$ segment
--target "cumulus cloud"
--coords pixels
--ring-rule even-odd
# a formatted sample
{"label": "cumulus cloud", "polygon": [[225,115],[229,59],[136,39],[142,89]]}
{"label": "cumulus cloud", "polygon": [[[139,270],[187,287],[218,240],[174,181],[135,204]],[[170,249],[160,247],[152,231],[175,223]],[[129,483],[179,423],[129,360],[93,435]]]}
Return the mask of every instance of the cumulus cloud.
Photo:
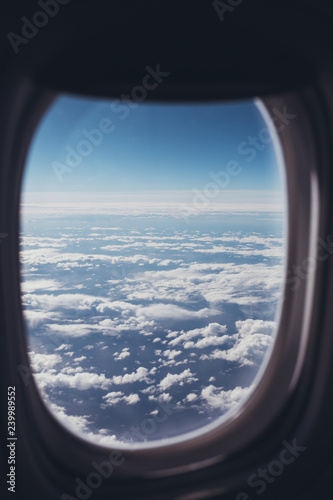
{"label": "cumulus cloud", "polygon": [[39,327],[46,322],[51,321],[49,320],[56,319],[59,315],[59,314],[55,312],[47,312],[43,310],[37,310],[25,310],[24,313],[25,319],[27,322],[29,328],[35,329]]}
{"label": "cumulus cloud", "polygon": [[[28,266],[53,265],[60,269],[85,268],[83,267],[95,266],[99,264],[106,263],[111,265],[120,264],[157,264],[161,259],[150,258],[140,254],[128,256],[118,255],[118,256],[96,253],[98,254],[88,254],[76,252],[60,252],[53,246],[48,248],[44,248],[28,250],[21,250],[20,258],[23,265]],[[145,247],[150,244],[144,243],[137,243],[126,245],[115,245],[100,247],[106,251],[124,251],[124,249],[134,247]]]}
{"label": "cumulus cloud", "polygon": [[88,358],[85,357],[87,356],[79,356],[81,357],[74,358],[74,360],[72,361],[76,362],[80,362]]}
{"label": "cumulus cloud", "polygon": [[169,350],[169,349],[163,352],[163,356],[167,357],[170,360],[174,359],[175,357],[180,355],[183,352],[180,350]]}
{"label": "cumulus cloud", "polygon": [[147,307],[141,307],[137,313],[145,317],[151,318],[156,320],[159,319],[164,319],[183,320],[197,318],[204,318],[210,315],[218,314],[218,311],[205,308],[198,311],[192,311],[179,306],[178,305],[157,303]]}
{"label": "cumulus cloud", "polygon": [[217,388],[213,385],[209,385],[201,390],[201,398],[211,407],[215,409],[220,409],[222,413],[238,407],[242,399],[244,399],[248,395],[252,388],[253,387],[237,387],[231,390],[226,391],[221,388]]}
{"label": "cumulus cloud", "polygon": [[[182,304],[191,303],[194,295],[210,304],[212,310],[208,314],[215,313],[217,304],[226,303],[234,303],[240,305],[256,304],[260,301],[270,303],[280,297],[283,276],[280,263],[272,265],[260,262],[259,263],[243,264],[230,263],[220,264],[199,264],[195,263],[169,270],[157,271],[146,271],[136,274],[135,278],[126,280],[121,289],[127,295],[127,299],[131,301],[153,301],[157,296],[160,301],[169,301],[171,295],[174,301]],[[157,308],[145,311],[148,314],[158,314]],[[172,310],[176,318],[180,316],[176,310]]]}
{"label": "cumulus cloud", "polygon": [[92,419],[89,420],[90,416],[83,416],[71,415],[67,413],[65,408],[54,403],[49,403],[51,411],[55,416],[63,425],[76,434],[84,435],[86,439],[90,440],[91,442],[98,443],[105,446],[113,447],[117,438],[115,434],[111,434],[105,429],[101,429],[97,432],[93,432],[89,430],[92,424]]}
{"label": "cumulus cloud", "polygon": [[[183,344],[185,348],[194,347],[202,348],[209,345],[215,345],[222,344],[229,339],[229,335],[223,335],[227,330],[227,326],[216,323],[209,323],[206,327],[193,329],[186,332],[182,331],[180,332],[169,332],[166,338],[172,338],[172,340],[168,342],[170,346],[175,346],[181,344]],[[194,342],[187,342],[196,337],[203,337],[203,339],[199,340],[196,345]]]}
{"label": "cumulus cloud", "polygon": [[93,326],[88,324],[72,323],[74,324],[50,324],[45,327],[53,334],[59,334],[74,338],[77,337],[82,337],[90,334],[93,330]]}
{"label": "cumulus cloud", "polygon": [[188,394],[184,400],[184,403],[192,403],[198,400],[198,395],[194,393],[189,393],[191,394]]}
{"label": "cumulus cloud", "polygon": [[73,346],[70,344],[61,344],[58,348],[54,349],[57,351],[68,350]]}
{"label": "cumulus cloud", "polygon": [[125,375],[113,376],[111,380],[113,384],[119,385],[137,382],[150,382],[148,369],[143,367],[139,367],[137,370],[131,373],[126,373]]}
{"label": "cumulus cloud", "polygon": [[105,319],[100,321],[88,323],[84,323],[80,321],[75,321],[71,322],[69,321],[61,323],[52,323],[45,326],[46,330],[55,335],[61,335],[74,338],[87,336],[95,332],[99,332],[104,335],[119,336],[120,333],[127,330],[140,330],[144,328],[153,326],[152,322],[146,322],[139,319],[133,319],[132,318],[122,321],[114,321],[110,319]]}
{"label": "cumulus cloud", "polygon": [[225,335],[222,337],[213,336],[204,338],[196,342],[191,341],[185,342],[184,347],[186,349],[194,348],[203,349],[212,346],[222,345],[226,343],[229,339],[229,335]]}
{"label": "cumulus cloud", "polygon": [[125,348],[121,351],[120,355],[118,352],[114,353],[115,360],[117,361],[125,359],[130,356],[129,348]]}
{"label": "cumulus cloud", "polygon": [[172,396],[168,393],[164,392],[157,395],[149,395],[148,399],[151,401],[154,401],[162,403],[170,403],[172,400]]}
{"label": "cumulus cloud", "polygon": [[[53,409],[61,420],[97,443],[112,445],[116,436],[108,429],[96,430],[97,422],[92,417],[67,406],[68,389],[80,391],[81,405],[85,400],[83,391],[96,390],[96,400],[102,409],[125,404],[127,414],[138,403],[152,415],[151,402],[168,404],[178,394],[177,409],[186,408],[210,415],[219,409],[221,413],[237,407],[252,388],[232,387],[232,369],[255,372],[272,343],[275,322],[245,318],[254,304],[261,312],[263,305],[274,308],[281,292],[283,239],[254,234],[201,230],[191,227],[167,230],[156,227],[138,229],[97,227],[83,230],[72,223],[67,228],[71,237],[47,238],[27,237],[23,242],[22,260],[24,272],[22,295],[29,332],[33,334],[31,361],[39,387],[47,394],[60,399]],[[212,360],[221,360],[221,373],[211,373]],[[228,370],[228,390],[224,389],[221,374],[226,366]],[[55,339],[58,343],[52,354],[42,353],[46,343],[48,352]],[[163,217],[171,216],[164,207]],[[108,352],[112,363],[105,363]],[[101,206],[97,210],[111,210]],[[86,356],[89,349],[89,366]],[[122,206],[124,212],[131,208]]]}
{"label": "cumulus cloud", "polygon": [[88,426],[92,423],[87,419],[90,417],[84,416],[76,416],[67,414],[65,408],[53,403],[50,403],[50,407],[54,415],[66,426],[72,430],[77,432],[86,433]]}
{"label": "cumulus cloud", "polygon": [[261,361],[263,356],[272,343],[272,336],[276,323],[272,321],[257,320],[249,319],[248,320],[236,322],[237,332],[230,339],[233,343],[232,347],[225,350],[215,350],[209,355],[205,355],[201,356],[201,359],[223,359],[232,362],[236,362],[242,365],[247,365],[252,366]]}
{"label": "cumulus cloud", "polygon": [[76,293],[70,293],[54,295],[55,294],[30,294],[28,293],[23,295],[23,304],[34,309],[39,309],[46,312],[51,311],[56,311],[59,315],[62,310],[71,310],[86,311],[99,304],[103,300],[95,296]]}
{"label": "cumulus cloud", "polygon": [[183,386],[185,382],[186,383],[190,383],[198,381],[198,380],[191,371],[190,369],[187,369],[182,372],[178,374],[173,374],[169,373],[163,378],[159,384],[159,387],[163,390],[169,389],[171,387],[176,384]]}
{"label": "cumulus cloud", "polygon": [[75,368],[71,366],[67,366],[63,368],[62,367],[61,373],[67,374],[69,375],[77,373],[79,373],[83,372],[83,368],[80,366],[76,366]]}
{"label": "cumulus cloud", "polygon": [[20,241],[21,245],[25,248],[26,247],[43,247],[62,248],[67,247],[69,243],[73,241],[73,239],[61,237],[57,238],[47,237],[39,237],[25,236],[21,236]]}
{"label": "cumulus cloud", "polygon": [[276,326],[276,322],[272,321],[256,320],[252,319],[248,319],[244,321],[236,321],[236,326],[239,333],[243,338],[249,335],[258,334],[266,335],[271,336]]}
{"label": "cumulus cloud", "polygon": [[39,386],[43,389],[47,387],[65,387],[75,389],[82,391],[94,388],[95,389],[108,389],[112,384],[112,380],[106,377],[105,374],[99,374],[87,372],[78,372],[73,375],[71,375],[64,373],[53,373],[49,372],[41,372],[34,374]]}
{"label": "cumulus cloud", "polygon": [[34,351],[30,351],[29,356],[30,354],[30,360],[32,368],[35,372],[39,372],[51,369],[62,361],[61,355],[55,354],[45,354],[37,353]]}
{"label": "cumulus cloud", "polygon": [[31,293],[37,290],[44,290],[55,291],[60,289],[64,287],[63,286],[59,281],[52,279],[37,279],[33,280],[25,280],[21,283],[22,291],[27,293]]}
{"label": "cumulus cloud", "polygon": [[133,394],[135,393],[129,394],[127,397],[123,392],[119,391],[115,391],[117,392],[111,392],[102,397],[102,399],[106,402],[100,406],[102,406],[102,408],[106,408],[112,406],[113,406],[121,402],[124,402],[129,405],[133,405],[139,402],[140,398],[138,394]]}

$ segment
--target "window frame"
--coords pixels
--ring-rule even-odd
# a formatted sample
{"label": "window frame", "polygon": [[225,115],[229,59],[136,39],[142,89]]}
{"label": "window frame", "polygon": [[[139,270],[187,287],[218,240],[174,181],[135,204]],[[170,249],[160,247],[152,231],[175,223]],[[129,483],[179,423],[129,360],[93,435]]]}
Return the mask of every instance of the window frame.
{"label": "window frame", "polygon": [[[127,460],[119,473],[122,476],[136,476],[156,478],[176,474],[188,473],[217,464],[221,465],[239,453],[250,448],[274,423],[279,415],[286,411],[299,387],[300,380],[304,375],[304,364],[309,357],[308,346],[311,341],[310,309],[306,309],[306,318],[299,314],[305,303],[310,304],[315,293],[316,275],[309,280],[302,281],[298,291],[291,291],[286,282],[284,289],[285,300],[282,306],[278,331],[269,361],[255,389],[235,414],[219,426],[192,439],[183,439],[179,442],[163,446],[151,444],[139,449],[120,449]],[[293,95],[269,98],[263,100],[267,109],[282,109],[284,105],[298,115],[299,119],[279,133],[287,168],[287,184],[289,204],[288,266],[301,264],[308,255],[308,247],[318,230],[319,211],[318,174],[315,168],[317,162],[311,124],[304,103]],[[34,430],[40,441],[58,461],[63,460],[70,469],[75,455],[76,470],[80,464],[84,467],[95,459],[101,459],[109,453],[106,447],[94,445],[69,432],[59,424],[41,399],[33,378],[29,378],[29,384],[23,388],[24,407],[27,417],[26,425]],[[15,224],[11,234],[11,248],[15,249],[10,260],[9,268],[15,269],[11,300],[16,306],[14,330],[18,332],[17,341],[17,354],[19,361],[18,365],[29,366],[24,321],[20,307],[20,281],[18,257],[19,198],[20,184],[16,183],[16,196],[10,202]],[[22,176],[25,154],[34,128],[47,107],[57,94],[36,92],[30,87],[27,102],[18,115],[21,124],[15,137],[25,146],[13,151],[12,163],[18,165]],[[300,159],[299,143],[306,137],[307,150]],[[302,187],[295,196],[294,190],[300,176],[302,168]],[[63,456],[61,449],[65,445],[72,451]],[[81,449],[79,460],[75,449]],[[312,244],[311,255],[316,251]],[[35,113],[26,113],[27,108]]]}

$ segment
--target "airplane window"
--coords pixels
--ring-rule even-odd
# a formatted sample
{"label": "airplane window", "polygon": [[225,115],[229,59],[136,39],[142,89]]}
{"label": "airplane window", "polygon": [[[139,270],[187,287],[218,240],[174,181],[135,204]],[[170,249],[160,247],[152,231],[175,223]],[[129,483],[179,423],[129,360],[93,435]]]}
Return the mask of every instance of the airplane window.
{"label": "airplane window", "polygon": [[20,249],[22,300],[31,365],[40,394],[53,414],[68,428],[85,439],[103,445],[146,446],[202,432],[210,425],[218,425],[233,415],[258,383],[269,360],[276,333],[284,284],[286,245],[286,191],[278,131],[288,125],[283,109],[268,110],[257,100],[228,103],[160,103],[80,98],[63,95],[51,105],[39,125],[29,150],[22,187]]}

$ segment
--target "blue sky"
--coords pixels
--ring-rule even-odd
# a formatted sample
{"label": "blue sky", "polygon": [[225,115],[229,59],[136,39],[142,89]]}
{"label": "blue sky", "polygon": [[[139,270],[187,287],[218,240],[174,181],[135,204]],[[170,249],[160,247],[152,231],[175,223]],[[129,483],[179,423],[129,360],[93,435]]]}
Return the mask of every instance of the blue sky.
{"label": "blue sky", "polygon": [[[240,174],[232,177],[226,189],[234,191],[250,190],[278,191],[282,188],[273,142],[262,143],[260,131],[267,126],[260,111],[253,101],[223,104],[218,103],[190,105],[182,104],[143,104],[114,103],[110,101],[64,96],[55,101],[44,116],[36,132],[28,155],[23,187],[24,192],[96,192],[190,191],[203,188],[211,181],[210,172],[217,173],[226,169],[230,161],[237,162],[241,168]],[[90,132],[94,129],[100,129],[94,136],[85,135],[83,131]],[[68,163],[68,151],[76,152],[75,158],[72,153]],[[255,139],[255,145],[248,143]]]}

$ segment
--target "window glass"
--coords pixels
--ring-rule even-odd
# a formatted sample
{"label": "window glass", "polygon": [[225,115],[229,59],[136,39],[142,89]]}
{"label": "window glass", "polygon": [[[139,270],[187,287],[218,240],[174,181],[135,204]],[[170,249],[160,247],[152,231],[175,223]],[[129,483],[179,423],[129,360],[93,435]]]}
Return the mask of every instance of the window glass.
{"label": "window glass", "polygon": [[[28,155],[22,189],[20,247],[22,298],[31,365],[38,388],[50,409],[63,424],[83,437],[99,444],[111,446],[117,441],[132,446],[180,437],[191,431],[202,432],[206,426],[230,417],[258,383],[275,339],[285,271],[286,235],[286,207],[284,177],[280,159],[278,134],[261,103],[255,101],[201,104],[154,104],[87,99],[62,96],[47,111],[36,132]],[[270,110],[278,130],[285,126],[282,110]]]}

